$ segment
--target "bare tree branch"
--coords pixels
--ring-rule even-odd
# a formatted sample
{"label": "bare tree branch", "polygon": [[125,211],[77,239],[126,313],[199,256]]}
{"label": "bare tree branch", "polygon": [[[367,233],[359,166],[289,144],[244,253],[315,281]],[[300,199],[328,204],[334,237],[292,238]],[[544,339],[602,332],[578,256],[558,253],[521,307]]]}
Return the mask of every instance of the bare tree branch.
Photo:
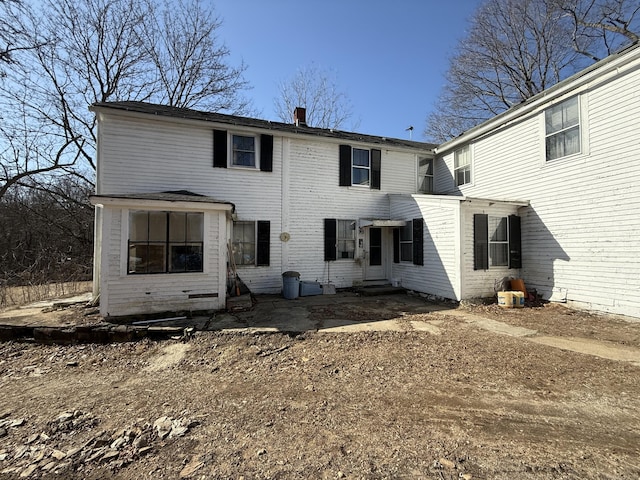
{"label": "bare tree branch", "polygon": [[640,8],[637,0],[486,0],[472,19],[467,37],[460,42],[448,70],[445,87],[438,100],[435,111],[428,120],[425,135],[432,141],[444,141],[456,136],[477,124],[522,102],[606,55],[627,42],[638,40]]}
{"label": "bare tree branch", "polygon": [[[321,128],[344,128],[344,124],[353,117],[352,106],[346,94],[339,89],[334,78],[330,78],[330,73],[313,64],[302,68],[289,80],[281,82],[279,86],[279,97],[274,99],[276,114],[281,121],[289,123],[292,119],[293,112],[296,107],[304,107],[306,111],[306,121],[308,125]],[[349,127],[355,129],[356,125]]]}
{"label": "bare tree branch", "polygon": [[[172,3],[167,0],[43,0],[33,11],[24,4],[12,9],[11,30],[4,30],[4,21],[0,22],[0,43],[14,33],[20,33],[21,48],[17,49],[7,43],[12,63],[0,85],[0,120],[5,132],[0,138],[1,168],[5,184],[0,193],[5,194],[10,186],[28,177],[35,178],[55,172],[71,172],[78,178],[89,179],[96,167],[96,119],[87,106],[97,102],[136,100],[235,113],[247,112],[251,104],[240,95],[248,86],[242,76],[245,66],[233,67],[228,63],[229,51],[216,37],[222,22],[202,0],[178,0]],[[17,5],[20,0],[0,0],[4,12],[8,4]],[[24,134],[19,143],[15,131]]]}

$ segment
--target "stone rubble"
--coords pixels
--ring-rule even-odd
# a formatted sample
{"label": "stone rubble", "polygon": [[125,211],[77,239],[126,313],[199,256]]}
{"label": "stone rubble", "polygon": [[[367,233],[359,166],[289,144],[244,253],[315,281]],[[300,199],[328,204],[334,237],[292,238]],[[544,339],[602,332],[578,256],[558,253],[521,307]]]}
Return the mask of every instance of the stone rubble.
{"label": "stone rubble", "polygon": [[11,474],[20,478],[38,478],[44,474],[64,475],[64,471],[88,472],[97,467],[107,467],[110,471],[114,471],[165,445],[165,441],[183,436],[199,423],[186,418],[160,417],[153,422],[138,423],[113,431],[99,431],[77,446],[70,443],[80,443],[81,434],[95,428],[99,422],[90,415],[77,410],[61,413],[54,419],[46,423],[45,431],[34,433],[20,431],[29,424],[24,418],[12,418],[7,414],[0,421],[0,430],[6,431],[3,448],[0,448],[0,475]]}

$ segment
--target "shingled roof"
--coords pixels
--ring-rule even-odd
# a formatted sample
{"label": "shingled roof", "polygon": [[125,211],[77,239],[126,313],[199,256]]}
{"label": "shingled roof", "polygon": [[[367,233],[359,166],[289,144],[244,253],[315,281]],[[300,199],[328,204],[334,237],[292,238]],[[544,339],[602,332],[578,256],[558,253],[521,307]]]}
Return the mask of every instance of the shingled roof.
{"label": "shingled roof", "polygon": [[93,104],[91,109],[111,109],[143,114],[201,121],[236,126],[251,127],[274,131],[339,139],[341,140],[407,148],[421,150],[432,150],[438,145],[429,143],[348,132],[332,129],[325,129],[246,117],[201,111],[185,108],[181,108],[135,101],[123,101],[121,102],[101,102]]}

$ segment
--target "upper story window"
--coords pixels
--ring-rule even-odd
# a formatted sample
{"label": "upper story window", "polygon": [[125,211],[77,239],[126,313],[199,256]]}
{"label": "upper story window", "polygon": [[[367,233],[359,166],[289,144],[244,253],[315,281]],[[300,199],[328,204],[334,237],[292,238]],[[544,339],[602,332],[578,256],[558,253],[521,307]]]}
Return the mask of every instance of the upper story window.
{"label": "upper story window", "polygon": [[418,161],[418,191],[421,193],[433,193],[434,190],[433,187],[434,178],[433,173],[433,158],[420,158]]}
{"label": "upper story window", "polygon": [[372,189],[380,190],[381,186],[381,150],[377,149],[370,149],[354,148],[349,145],[339,145],[339,186],[363,186]]}
{"label": "upper story window", "polygon": [[370,186],[370,163],[369,150],[367,150],[356,148],[352,148],[352,185]]}
{"label": "upper story window", "polygon": [[189,212],[137,211],[129,212],[128,274],[156,273],[203,272],[203,257],[204,217],[203,213]]}
{"label": "upper story window", "polygon": [[581,152],[580,129],[580,113],[578,96],[576,96],[564,101],[545,110],[545,133],[546,159],[547,161],[575,154]]}
{"label": "upper story window", "polygon": [[273,144],[274,140],[272,135],[263,134],[259,135],[245,135],[238,133],[230,133],[225,130],[213,130],[213,167],[220,168],[235,167],[244,168],[249,170],[254,169],[266,172],[273,172]]}
{"label": "upper story window", "polygon": [[456,186],[458,186],[471,183],[471,150],[468,145],[454,152],[454,177]]}
{"label": "upper story window", "polygon": [[256,140],[254,136],[246,136],[234,134],[232,136],[232,148],[231,157],[233,166],[256,167]]}

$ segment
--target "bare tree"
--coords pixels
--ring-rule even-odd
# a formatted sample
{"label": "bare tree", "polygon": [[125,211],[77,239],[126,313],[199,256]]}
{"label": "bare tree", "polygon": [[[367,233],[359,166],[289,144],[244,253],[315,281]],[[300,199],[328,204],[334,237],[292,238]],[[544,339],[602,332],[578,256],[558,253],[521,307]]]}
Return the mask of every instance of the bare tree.
{"label": "bare tree", "polygon": [[230,53],[228,48],[219,41],[217,34],[222,22],[214,13],[212,9],[204,6],[200,0],[177,0],[172,2],[166,1],[161,5],[150,3],[148,9],[154,14],[142,24],[141,37],[156,75],[156,81],[153,99],[159,103],[180,107],[188,108],[196,106],[211,111],[226,111],[236,114],[244,114],[250,103],[238,94],[248,86],[242,75],[246,67],[242,65],[234,67],[225,62]]}
{"label": "bare tree", "polygon": [[60,170],[70,172],[91,185],[95,164],[95,117],[87,108],[94,102],[138,100],[235,112],[248,104],[239,94],[247,86],[243,78],[244,65],[233,69],[227,62],[229,52],[215,37],[221,22],[198,0],[183,0],[178,7],[147,0],[43,0],[36,11],[25,8],[15,22],[29,42],[29,48],[11,54],[15,63],[0,84],[0,119],[6,127],[0,133],[1,194],[14,183]]}
{"label": "bare tree", "polygon": [[552,4],[570,18],[573,29],[572,39],[575,50],[591,60],[596,61],[607,55],[614,53],[627,43],[634,43],[640,41],[640,4],[635,0],[549,0]]}
{"label": "bare tree", "polygon": [[313,64],[298,70],[290,80],[281,82],[279,86],[279,97],[274,99],[276,114],[282,122],[291,122],[293,111],[296,107],[304,107],[306,111],[306,121],[309,126],[324,128],[343,128],[345,123],[353,116],[351,104],[346,94],[338,88],[335,78],[328,72]]}
{"label": "bare tree", "polygon": [[20,48],[18,38],[21,33],[12,20],[16,17],[16,10],[19,10],[21,4],[16,0],[0,0],[0,62],[10,63],[12,59],[12,52]]}
{"label": "bare tree", "polygon": [[445,86],[428,120],[425,135],[431,140],[440,142],[454,137],[485,120],[522,102],[588,65],[592,61],[605,56],[625,41],[633,41],[637,25],[638,5],[628,0],[489,0],[481,6],[472,19],[468,36],[459,43],[456,54],[451,59]]}

